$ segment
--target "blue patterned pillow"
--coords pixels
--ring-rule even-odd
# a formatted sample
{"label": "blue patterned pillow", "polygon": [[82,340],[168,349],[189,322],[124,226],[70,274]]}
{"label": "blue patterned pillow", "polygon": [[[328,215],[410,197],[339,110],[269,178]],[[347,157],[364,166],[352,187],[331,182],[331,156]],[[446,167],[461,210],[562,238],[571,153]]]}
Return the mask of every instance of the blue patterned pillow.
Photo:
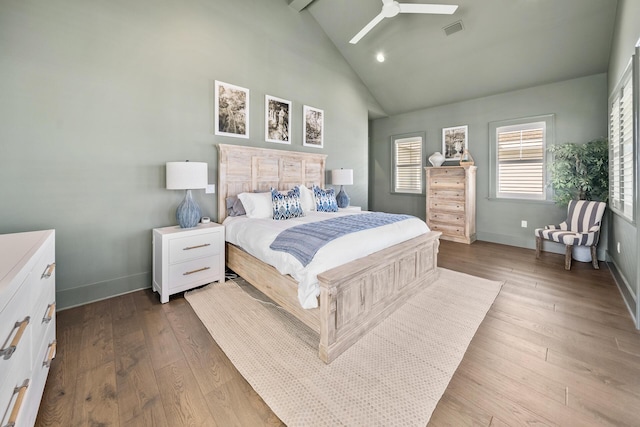
{"label": "blue patterned pillow", "polygon": [[335,194],[335,189],[322,189],[314,185],[313,188],[314,196],[316,204],[316,211],[321,212],[338,212],[338,207]]}
{"label": "blue patterned pillow", "polygon": [[275,189],[271,188],[272,201],[273,205],[273,220],[283,220],[300,217],[304,216],[300,201],[300,192],[299,187],[296,186],[286,194],[282,194]]}

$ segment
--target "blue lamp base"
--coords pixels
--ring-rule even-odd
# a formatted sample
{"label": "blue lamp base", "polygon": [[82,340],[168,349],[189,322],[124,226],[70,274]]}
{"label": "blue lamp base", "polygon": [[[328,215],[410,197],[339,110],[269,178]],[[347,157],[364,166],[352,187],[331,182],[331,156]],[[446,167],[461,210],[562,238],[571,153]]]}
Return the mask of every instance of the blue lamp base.
{"label": "blue lamp base", "polygon": [[196,227],[201,217],[201,211],[198,205],[192,197],[191,190],[186,190],[186,195],[184,199],[178,207],[176,211],[176,218],[181,228],[191,228]]}
{"label": "blue lamp base", "polygon": [[349,206],[350,200],[349,196],[344,191],[343,186],[342,184],[339,192],[336,196],[336,198],[337,204],[339,208],[345,208]]}

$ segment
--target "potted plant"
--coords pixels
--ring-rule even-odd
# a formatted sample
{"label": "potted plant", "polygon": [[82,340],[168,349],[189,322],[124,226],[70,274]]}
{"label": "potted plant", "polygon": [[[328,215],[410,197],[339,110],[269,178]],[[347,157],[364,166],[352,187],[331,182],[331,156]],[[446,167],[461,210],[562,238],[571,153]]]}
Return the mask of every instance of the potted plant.
{"label": "potted plant", "polygon": [[[568,143],[550,146],[548,150],[553,154],[553,161],[549,163],[550,183],[554,190],[554,201],[561,206],[566,206],[570,200],[590,200],[607,202],[609,193],[608,142],[606,138],[599,138],[583,144]],[[574,247],[574,259],[581,261],[591,261],[590,251],[585,247]],[[580,249],[587,249],[586,252]]]}

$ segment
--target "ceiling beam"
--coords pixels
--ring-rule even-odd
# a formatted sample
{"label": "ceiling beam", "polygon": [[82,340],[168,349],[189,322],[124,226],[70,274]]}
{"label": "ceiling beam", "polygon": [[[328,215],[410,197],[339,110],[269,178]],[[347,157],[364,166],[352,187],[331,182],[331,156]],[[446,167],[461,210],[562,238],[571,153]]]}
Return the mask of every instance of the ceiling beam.
{"label": "ceiling beam", "polygon": [[300,12],[310,4],[314,0],[290,0],[289,5],[290,7],[298,12]]}

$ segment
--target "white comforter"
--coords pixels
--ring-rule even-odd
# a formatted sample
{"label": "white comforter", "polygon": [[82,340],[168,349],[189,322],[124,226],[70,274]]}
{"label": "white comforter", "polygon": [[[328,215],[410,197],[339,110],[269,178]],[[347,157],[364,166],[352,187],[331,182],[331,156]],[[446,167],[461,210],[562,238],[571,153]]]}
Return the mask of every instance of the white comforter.
{"label": "white comforter", "polygon": [[299,282],[298,297],[303,308],[314,308],[318,306],[317,298],[319,294],[317,275],[322,272],[410,239],[429,231],[426,223],[417,218],[400,221],[375,228],[351,233],[334,240],[318,250],[313,260],[305,267],[293,256],[287,253],[273,250],[268,248],[280,232],[286,229],[300,224],[319,221],[337,216],[357,214],[353,212],[324,213],[318,212],[307,212],[305,217],[278,221],[270,219],[250,219],[245,216],[229,217],[224,220],[226,240],[264,262],[273,266],[282,274],[289,274]]}

